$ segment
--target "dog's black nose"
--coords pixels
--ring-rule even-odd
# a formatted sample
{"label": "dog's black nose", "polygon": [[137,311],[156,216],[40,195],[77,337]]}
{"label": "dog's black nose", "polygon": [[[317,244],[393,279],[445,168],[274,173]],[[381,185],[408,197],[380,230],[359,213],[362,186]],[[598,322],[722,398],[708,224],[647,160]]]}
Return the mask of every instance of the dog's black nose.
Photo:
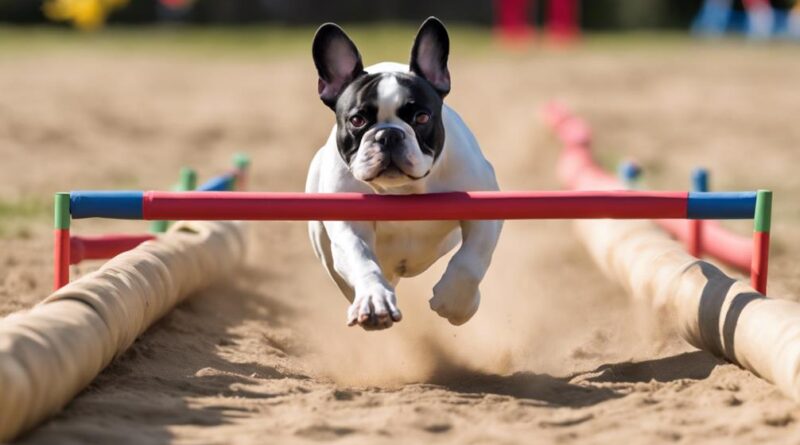
{"label": "dog's black nose", "polygon": [[405,139],[405,134],[402,130],[395,128],[385,128],[377,131],[375,137],[376,142],[382,145],[381,146],[389,148],[394,146],[400,142]]}

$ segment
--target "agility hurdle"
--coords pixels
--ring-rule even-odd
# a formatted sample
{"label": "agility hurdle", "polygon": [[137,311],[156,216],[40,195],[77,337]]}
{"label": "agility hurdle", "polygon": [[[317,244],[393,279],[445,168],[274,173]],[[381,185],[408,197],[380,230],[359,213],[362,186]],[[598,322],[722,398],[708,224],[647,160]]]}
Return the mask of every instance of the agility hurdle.
{"label": "agility hurdle", "polygon": [[[87,236],[79,236],[70,233],[70,225],[69,204],[61,194],[57,194],[55,200],[54,217],[55,225],[54,274],[54,289],[58,289],[69,281],[69,265],[74,265],[86,260],[109,259],[121,253],[132,249],[144,242],[156,239],[158,234],[166,232],[170,222],[166,220],[152,220],[150,229],[152,234],[110,234]],[[245,189],[250,159],[241,153],[234,156],[234,168],[226,173],[211,178],[196,188],[197,175],[195,171],[189,168],[182,168],[180,174],[180,182],[173,188],[180,191],[189,191],[194,190],[208,192],[228,191]]]}
{"label": "agility hurdle", "polygon": [[[684,247],[661,229],[674,229],[677,223],[683,224],[676,234],[685,235],[691,221],[667,220],[674,225],[664,226],[665,220],[649,221],[580,220],[575,222],[578,235],[599,268],[612,280],[626,289],[635,303],[647,307],[691,345],[737,364],[772,383],[795,401],[800,401],[800,304],[794,301],[767,298],[755,288],[766,288],[765,276],[755,274],[751,278],[752,286],[730,277],[714,265],[689,255]],[[591,133],[587,125],[558,104],[552,104],[544,110],[545,121],[552,126],[564,144],[558,162],[559,177],[567,187],[575,189],[604,189],[622,187],[620,183],[596,164],[591,155]],[[768,192],[763,191],[757,205],[753,241],[747,250],[747,259],[754,270],[767,268],[771,200]],[[704,220],[702,248],[726,261],[741,258],[730,254],[731,245],[716,245],[730,239],[737,248],[744,239]]]}
{"label": "agility hurdle", "polygon": [[[627,186],[602,169],[595,161],[592,155],[592,132],[590,126],[582,119],[571,114],[563,105],[553,102],[542,108],[542,117],[546,125],[553,130],[563,146],[556,169],[559,178],[566,188],[577,190],[619,189]],[[714,220],[703,220],[702,225],[702,252],[744,272],[751,270],[754,256],[754,244],[753,239],[727,230]],[[685,244],[691,249],[699,246],[692,246],[692,221],[672,219],[660,219],[655,222]],[[633,168],[634,176],[639,174]],[[767,254],[759,250],[760,255]]]}
{"label": "agility hurdle", "polygon": [[[616,191],[455,192],[418,195],[378,195],[347,193],[314,194],[300,193],[229,192],[81,191],[57,194],[56,201],[63,218],[107,218],[153,220],[252,220],[319,221],[326,220],[359,221],[564,219],[743,219],[768,220],[769,207],[757,203],[771,198],[770,192],[649,192],[620,190]],[[752,277],[764,277],[760,289],[766,289],[767,263],[753,265]],[[56,272],[64,284],[68,281],[68,270],[61,261],[56,263]],[[757,238],[764,251],[768,251],[769,238]],[[57,245],[63,257],[70,257],[62,250],[70,247]],[[756,208],[764,211],[756,215]]]}
{"label": "agility hurdle", "polygon": [[[157,220],[150,234],[111,234],[88,236],[70,236],[69,202],[58,195],[55,205],[56,270],[55,277],[56,291],[31,309],[12,314],[0,320],[0,443],[10,440],[59,410],[89,383],[106,366],[124,351],[152,324],[190,294],[232,274],[242,262],[245,254],[245,241],[241,223],[221,222],[178,222],[164,233],[169,225],[167,220]],[[196,189],[214,192],[242,188],[245,183],[249,159],[238,154],[233,170],[210,179]],[[112,259],[96,270],[68,284],[69,265],[90,259]],[[193,188],[197,176],[190,169],[182,169],[180,189]]]}

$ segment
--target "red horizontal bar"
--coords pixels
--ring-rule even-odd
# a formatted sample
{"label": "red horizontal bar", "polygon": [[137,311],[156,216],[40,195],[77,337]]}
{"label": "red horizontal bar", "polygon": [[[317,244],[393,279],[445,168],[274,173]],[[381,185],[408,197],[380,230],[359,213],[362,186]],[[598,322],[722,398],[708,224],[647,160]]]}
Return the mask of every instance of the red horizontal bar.
{"label": "red horizontal bar", "polygon": [[[591,154],[591,130],[586,123],[559,104],[552,103],[543,109],[543,119],[554,130],[564,146],[558,162],[558,176],[568,188],[576,190],[618,188],[622,186],[617,179],[598,166]],[[703,221],[703,252],[743,271],[749,271],[753,254],[753,243],[750,237],[737,234],[724,228],[716,221]],[[690,221],[661,219],[656,222],[682,242],[688,242],[690,235]]]}
{"label": "red horizontal bar", "polygon": [[416,195],[375,195],[351,193],[275,193],[253,192],[166,192],[150,191],[144,194],[143,219],[186,220],[341,220],[357,221],[444,220],[543,219],[578,219],[601,218],[636,219],[661,218],[686,218],[687,194],[683,192],[581,191],[517,192],[456,192]]}
{"label": "red horizontal bar", "polygon": [[155,239],[156,237],[150,234],[138,234],[134,235],[122,234],[111,234],[113,235],[89,236],[74,236],[70,238],[70,264],[77,264],[84,260],[101,259],[108,259],[134,248],[146,241]]}
{"label": "red horizontal bar", "polygon": [[[718,221],[703,221],[702,244],[702,253],[719,259],[727,264],[745,272],[750,270],[752,261],[753,243],[751,238],[742,236],[725,229]],[[672,234],[677,239],[685,243],[689,242],[690,234],[690,221],[667,219],[661,219],[656,221],[660,226]]]}

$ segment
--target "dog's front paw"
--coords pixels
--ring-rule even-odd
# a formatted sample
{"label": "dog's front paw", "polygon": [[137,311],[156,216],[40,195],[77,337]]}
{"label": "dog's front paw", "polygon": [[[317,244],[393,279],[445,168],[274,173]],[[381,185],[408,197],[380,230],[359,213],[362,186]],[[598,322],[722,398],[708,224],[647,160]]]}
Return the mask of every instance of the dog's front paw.
{"label": "dog's front paw", "polygon": [[479,279],[468,273],[459,273],[449,270],[433,288],[433,297],[429,300],[430,308],[440,316],[447,319],[450,323],[457,326],[466,323],[477,312],[480,302]]}
{"label": "dog's front paw", "polygon": [[352,326],[357,324],[366,330],[376,330],[385,329],[391,327],[394,322],[398,322],[402,319],[402,315],[397,307],[396,300],[396,296],[393,290],[382,284],[378,283],[360,288],[356,288],[356,293],[355,298],[348,310],[348,326]]}

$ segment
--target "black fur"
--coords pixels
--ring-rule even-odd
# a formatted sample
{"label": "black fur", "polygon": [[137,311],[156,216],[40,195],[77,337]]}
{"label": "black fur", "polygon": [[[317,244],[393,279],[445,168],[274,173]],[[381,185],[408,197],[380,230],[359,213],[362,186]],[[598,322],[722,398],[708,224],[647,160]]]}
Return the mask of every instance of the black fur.
{"label": "black fur", "polygon": [[[445,134],[442,118],[443,98],[450,92],[450,79],[447,64],[449,52],[449,38],[445,27],[438,19],[431,17],[425,21],[418,32],[411,52],[410,73],[384,73],[368,74],[364,72],[361,57],[355,45],[339,26],[329,23],[321,26],[316,33],[312,49],[313,58],[319,75],[319,90],[322,101],[336,112],[337,124],[337,146],[342,157],[348,165],[359,148],[363,134],[377,123],[378,103],[377,89],[382,77],[388,75],[396,76],[406,101],[397,111],[398,117],[410,125],[414,130],[421,150],[437,159],[443,149]],[[339,70],[334,69],[333,48],[345,48],[345,63],[337,65]],[[355,113],[367,118],[367,125],[356,129],[348,122]],[[415,115],[422,110],[432,116],[428,123],[420,125],[415,123]]]}
{"label": "black fur", "polygon": [[434,17],[429,17],[421,26],[418,32],[413,45],[409,65],[411,71],[429,81],[443,98],[449,93],[451,86],[450,76],[447,64],[449,56],[449,36],[443,23]]}
{"label": "black fur", "polygon": [[[318,85],[318,90],[321,100],[330,108],[335,109],[336,101],[343,91],[352,81],[365,73],[361,57],[354,43],[339,26],[333,23],[326,23],[321,26],[315,34],[312,46],[312,56],[319,76]],[[337,70],[333,59],[337,56],[334,52],[338,46],[346,49],[344,55],[347,63],[342,63],[343,70]],[[338,54],[340,60],[343,54]]]}
{"label": "black fur", "polygon": [[[341,155],[348,165],[359,148],[363,134],[377,123],[378,103],[377,87],[384,76],[395,76],[407,99],[405,104],[400,107],[397,112],[398,117],[410,125],[414,130],[421,150],[437,159],[443,149],[445,134],[442,118],[442,97],[427,81],[411,73],[375,73],[360,77],[350,84],[340,96],[336,105],[337,129],[337,143]],[[348,121],[355,114],[359,114],[367,119],[367,125],[359,129],[353,128]],[[414,118],[420,110],[428,113],[432,116],[428,124],[420,125],[414,124]]]}

